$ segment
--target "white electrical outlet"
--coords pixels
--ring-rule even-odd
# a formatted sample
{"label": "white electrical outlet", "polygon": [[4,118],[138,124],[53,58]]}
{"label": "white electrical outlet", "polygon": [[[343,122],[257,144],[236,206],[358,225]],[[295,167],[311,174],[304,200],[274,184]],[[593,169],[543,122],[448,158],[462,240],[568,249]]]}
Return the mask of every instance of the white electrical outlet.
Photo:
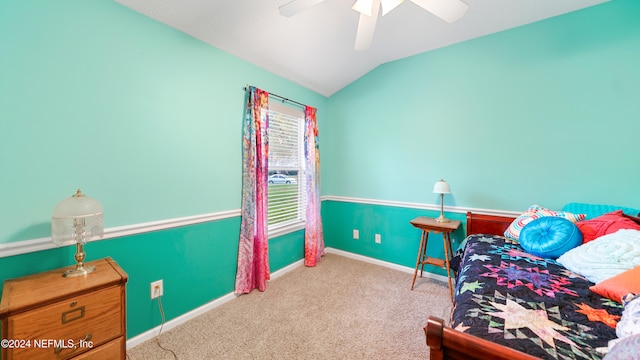
{"label": "white electrical outlet", "polygon": [[163,281],[162,279],[150,283],[150,287],[151,299],[154,299],[163,296]]}
{"label": "white electrical outlet", "polygon": [[355,229],[353,229],[353,239],[359,239],[359,230]]}
{"label": "white electrical outlet", "polygon": [[379,234],[375,234],[375,243],[376,243],[380,244],[381,242],[381,235]]}

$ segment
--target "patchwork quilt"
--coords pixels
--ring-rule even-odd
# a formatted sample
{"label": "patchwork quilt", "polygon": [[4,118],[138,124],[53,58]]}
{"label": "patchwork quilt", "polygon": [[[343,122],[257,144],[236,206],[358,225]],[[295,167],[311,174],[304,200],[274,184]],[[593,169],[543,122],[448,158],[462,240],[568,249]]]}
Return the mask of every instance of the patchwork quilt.
{"label": "patchwork quilt", "polygon": [[623,309],[622,305],[593,293],[589,288],[593,283],[565,268],[554,260],[541,258],[527,253],[521,248],[517,241],[500,236],[478,234],[468,237],[463,245],[457,252],[452,263],[457,272],[456,293],[451,325],[454,329],[545,359],[601,359],[604,355],[595,350],[599,347],[606,347],[609,340],[616,338],[615,327]]}

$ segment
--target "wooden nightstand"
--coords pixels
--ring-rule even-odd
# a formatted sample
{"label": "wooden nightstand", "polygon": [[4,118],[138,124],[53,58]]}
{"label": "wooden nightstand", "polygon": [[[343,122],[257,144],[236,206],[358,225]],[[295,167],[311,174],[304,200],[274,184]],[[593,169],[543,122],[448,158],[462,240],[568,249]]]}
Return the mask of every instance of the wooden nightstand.
{"label": "wooden nightstand", "polygon": [[[420,216],[410,221],[413,226],[422,230],[422,234],[411,288],[413,291],[419,267],[420,269],[420,277],[422,277],[424,266],[426,264],[444,268],[447,272],[451,300],[453,301],[453,292],[451,274],[450,261],[453,254],[450,234],[459,228],[461,222],[457,220],[450,220],[447,222],[438,222],[433,218]],[[443,243],[445,254],[445,258],[441,259],[427,256],[427,252],[428,236],[430,232],[443,234]]]}
{"label": "wooden nightstand", "polygon": [[66,278],[62,276],[63,272],[70,267],[5,281],[0,306],[0,319],[2,323],[2,360],[21,359],[126,359],[125,286],[128,276],[110,257],[87,263],[96,266],[96,271],[85,276]]}

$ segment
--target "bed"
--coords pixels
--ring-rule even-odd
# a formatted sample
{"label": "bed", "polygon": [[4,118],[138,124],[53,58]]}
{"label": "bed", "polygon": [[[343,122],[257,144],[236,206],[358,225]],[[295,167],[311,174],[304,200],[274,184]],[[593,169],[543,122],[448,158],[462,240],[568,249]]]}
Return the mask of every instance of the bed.
{"label": "bed", "polygon": [[615,326],[624,308],[622,304],[597,294],[589,289],[594,283],[564,267],[555,260],[542,258],[525,252],[519,242],[503,236],[515,217],[467,213],[467,237],[451,263],[457,267],[455,300],[448,326],[443,319],[430,317],[424,329],[431,359],[601,359],[604,355],[599,348],[606,348],[609,340],[616,338]]}

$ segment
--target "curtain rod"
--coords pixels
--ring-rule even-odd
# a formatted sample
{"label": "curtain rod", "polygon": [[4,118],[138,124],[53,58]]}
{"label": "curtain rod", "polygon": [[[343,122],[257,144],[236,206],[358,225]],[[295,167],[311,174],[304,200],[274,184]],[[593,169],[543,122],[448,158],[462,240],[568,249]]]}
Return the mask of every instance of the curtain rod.
{"label": "curtain rod", "polygon": [[[282,100],[283,103],[286,102],[292,103],[303,107],[306,107],[307,105],[301,103],[287,98],[270,92],[268,92],[270,97],[271,96],[272,96]],[[244,89],[242,90],[247,91],[249,87],[248,85],[242,88]]]}

